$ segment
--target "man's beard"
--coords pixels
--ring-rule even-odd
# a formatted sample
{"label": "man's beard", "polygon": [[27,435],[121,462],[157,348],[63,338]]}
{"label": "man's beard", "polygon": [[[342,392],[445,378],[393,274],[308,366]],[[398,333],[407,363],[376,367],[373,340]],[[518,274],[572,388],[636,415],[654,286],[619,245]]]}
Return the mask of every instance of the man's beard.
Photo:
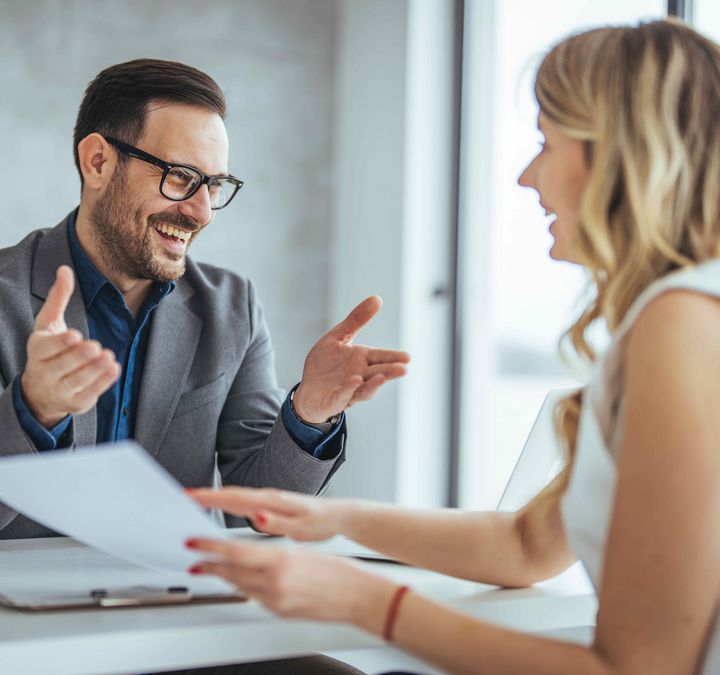
{"label": "man's beard", "polygon": [[[149,216],[145,225],[142,221],[141,211],[131,203],[128,193],[126,169],[119,165],[105,194],[95,203],[90,216],[97,240],[99,254],[107,267],[129,279],[144,279],[161,282],[175,281],[184,274],[186,266],[186,254],[175,254],[165,251],[164,255],[174,260],[174,263],[158,260],[153,253],[152,233],[153,223],[165,223],[193,232],[199,229],[196,223],[179,213],[157,213]],[[187,245],[188,249],[191,241]]]}

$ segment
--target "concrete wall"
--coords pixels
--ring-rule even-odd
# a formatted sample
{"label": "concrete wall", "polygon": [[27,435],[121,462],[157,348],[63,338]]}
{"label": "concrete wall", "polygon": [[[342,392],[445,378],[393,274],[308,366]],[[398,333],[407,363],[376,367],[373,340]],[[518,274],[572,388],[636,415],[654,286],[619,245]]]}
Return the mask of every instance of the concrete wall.
{"label": "concrete wall", "polygon": [[0,0],[0,196],[0,247],[13,244],[33,229],[54,225],[78,203],[79,184],[72,160],[72,128],[85,86],[104,66],[144,56],[184,61],[210,73],[227,93],[229,108],[227,124],[231,142],[230,171],[247,181],[244,189],[195,244],[193,257],[249,275],[258,287],[275,341],[279,379],[285,387],[299,380],[304,354],[328,325],[328,264],[331,196],[336,3],[332,0],[218,0],[200,4],[191,0],[61,0]]}

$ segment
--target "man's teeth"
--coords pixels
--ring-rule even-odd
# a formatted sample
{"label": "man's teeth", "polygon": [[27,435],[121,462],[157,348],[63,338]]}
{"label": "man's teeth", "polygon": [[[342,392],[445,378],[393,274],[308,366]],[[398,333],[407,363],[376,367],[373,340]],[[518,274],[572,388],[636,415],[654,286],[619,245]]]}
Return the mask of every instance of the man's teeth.
{"label": "man's teeth", "polygon": [[168,235],[173,236],[183,241],[187,241],[191,236],[190,232],[183,231],[168,225],[162,224],[154,225],[155,229],[163,233]]}

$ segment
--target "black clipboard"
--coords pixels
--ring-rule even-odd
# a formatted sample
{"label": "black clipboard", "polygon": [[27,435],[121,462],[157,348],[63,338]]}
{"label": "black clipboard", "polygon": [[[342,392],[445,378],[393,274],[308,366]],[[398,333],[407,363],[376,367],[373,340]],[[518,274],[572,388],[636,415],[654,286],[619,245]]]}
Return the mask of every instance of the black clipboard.
{"label": "black clipboard", "polygon": [[130,586],[130,587],[110,589],[93,589],[85,593],[46,595],[26,595],[12,596],[0,594],[0,606],[22,611],[35,612],[100,609],[112,609],[179,606],[202,604],[245,602],[247,597],[238,592],[206,593],[193,593],[189,588],[182,586]]}

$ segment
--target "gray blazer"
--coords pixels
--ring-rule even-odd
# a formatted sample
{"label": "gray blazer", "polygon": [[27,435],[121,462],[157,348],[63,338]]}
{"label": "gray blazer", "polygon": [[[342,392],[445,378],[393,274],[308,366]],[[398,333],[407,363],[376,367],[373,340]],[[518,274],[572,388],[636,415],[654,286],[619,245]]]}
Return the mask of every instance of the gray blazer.
{"label": "gray blazer", "polygon": [[[318,493],[344,461],[345,429],[341,432],[342,451],[335,460],[320,461],[298,447],[288,434],[278,413],[284,396],[277,385],[270,336],[251,282],[233,273],[187,259],[187,270],[171,294],[154,310],[140,389],[135,434],[136,440],[185,486],[212,486],[216,464],[224,485],[273,486],[308,493]],[[19,424],[12,400],[11,383],[24,370],[27,340],[33,328],[34,318],[45,300],[59,264],[73,265],[67,240],[67,219],[54,228],[33,232],[15,246],[0,251],[0,457],[38,452]],[[0,539],[47,536],[55,533],[0,503]],[[96,443],[96,410],[86,413],[75,417],[71,426],[72,448]],[[88,325],[81,292],[77,284],[66,312],[66,324],[88,335]],[[244,520],[227,517],[228,526],[244,525]]]}

